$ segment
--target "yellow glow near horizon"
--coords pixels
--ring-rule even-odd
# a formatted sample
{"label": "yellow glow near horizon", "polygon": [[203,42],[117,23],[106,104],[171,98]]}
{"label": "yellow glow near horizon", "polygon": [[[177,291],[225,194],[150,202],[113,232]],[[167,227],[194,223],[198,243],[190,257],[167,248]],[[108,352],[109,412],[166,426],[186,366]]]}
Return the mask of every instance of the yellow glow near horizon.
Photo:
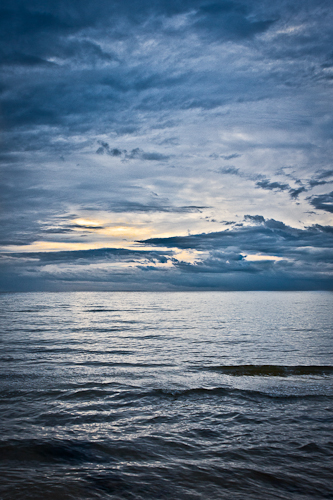
{"label": "yellow glow near horizon", "polygon": [[101,234],[120,238],[118,237],[137,238],[142,238],[146,237],[151,234],[151,229],[142,227],[124,226],[113,226],[108,227],[101,231]]}
{"label": "yellow glow near horizon", "polygon": [[73,223],[80,226],[96,228],[97,227],[102,227],[103,225],[103,221],[99,220],[96,220],[79,218],[77,219],[72,220]]}
{"label": "yellow glow near horizon", "polygon": [[205,253],[204,252],[195,250],[182,250],[180,251],[176,251],[175,255],[173,256],[180,262],[187,262],[193,264],[199,260],[201,255]]}
{"label": "yellow glow near horizon", "polygon": [[[152,249],[156,250],[155,246],[149,247],[137,241],[151,238],[152,236],[159,237],[165,237],[174,236],[170,232],[156,235],[153,227],[132,226],[123,224],[119,225],[110,226],[106,224],[102,227],[103,221],[99,220],[85,219],[74,219],[72,222],[79,223],[82,227],[73,228],[77,235],[81,232],[88,231],[89,235],[85,238],[85,242],[70,241],[44,241],[38,240],[26,245],[11,245],[0,247],[0,251],[7,254],[14,253],[69,251],[88,250],[104,248],[124,248],[131,249],[136,248]],[[178,252],[178,257],[182,260],[191,262],[195,260],[195,256],[198,252]],[[89,224],[91,229],[87,228]],[[168,247],[164,250],[170,250]]]}
{"label": "yellow glow near horizon", "polygon": [[1,252],[9,254],[12,253],[41,252],[64,251],[90,250],[110,247],[115,248],[132,248],[133,244],[130,243],[126,245],[122,240],[118,242],[108,242],[84,243],[62,242],[40,241],[36,241],[29,245],[15,246],[8,246],[0,248]]}
{"label": "yellow glow near horizon", "polygon": [[267,255],[247,255],[245,258],[245,260],[250,261],[276,261],[287,260],[283,258],[275,256]]}
{"label": "yellow glow near horizon", "polygon": [[123,224],[116,225],[104,220],[100,219],[93,219],[79,218],[77,219],[73,219],[72,221],[77,227],[72,228],[77,232],[82,231],[94,232],[99,237],[126,238],[131,239],[142,238],[146,238],[152,234],[152,230],[146,227],[142,227],[142,225],[136,226],[131,225]]}

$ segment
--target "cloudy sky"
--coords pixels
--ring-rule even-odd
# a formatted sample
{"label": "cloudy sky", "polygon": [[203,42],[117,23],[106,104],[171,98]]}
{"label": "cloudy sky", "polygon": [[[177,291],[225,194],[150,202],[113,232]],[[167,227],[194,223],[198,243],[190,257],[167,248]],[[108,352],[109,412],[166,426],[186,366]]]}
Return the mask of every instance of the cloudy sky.
{"label": "cloudy sky", "polygon": [[1,202],[0,281],[1,291],[56,290],[278,290],[333,289],[333,140],[333,3],[329,0],[53,0],[2,0],[0,16],[0,52]]}

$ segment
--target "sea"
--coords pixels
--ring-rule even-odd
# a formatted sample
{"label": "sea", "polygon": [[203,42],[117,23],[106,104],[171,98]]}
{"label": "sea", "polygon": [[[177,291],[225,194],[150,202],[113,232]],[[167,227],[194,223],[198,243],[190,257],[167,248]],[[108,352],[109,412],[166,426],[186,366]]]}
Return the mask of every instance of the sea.
{"label": "sea", "polygon": [[333,294],[329,292],[68,292],[62,293],[16,293],[0,295],[1,352],[0,357],[0,500],[138,499],[199,500],[333,499]]}

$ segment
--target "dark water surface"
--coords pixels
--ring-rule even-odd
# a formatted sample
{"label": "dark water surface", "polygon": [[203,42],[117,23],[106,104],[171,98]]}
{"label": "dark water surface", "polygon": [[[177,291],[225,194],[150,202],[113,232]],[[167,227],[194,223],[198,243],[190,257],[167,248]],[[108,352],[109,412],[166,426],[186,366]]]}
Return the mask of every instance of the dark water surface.
{"label": "dark water surface", "polygon": [[147,293],[80,293],[0,294],[1,325],[0,388],[1,397],[0,499],[276,499],[306,499],[333,498],[333,355],[333,294],[317,292]]}

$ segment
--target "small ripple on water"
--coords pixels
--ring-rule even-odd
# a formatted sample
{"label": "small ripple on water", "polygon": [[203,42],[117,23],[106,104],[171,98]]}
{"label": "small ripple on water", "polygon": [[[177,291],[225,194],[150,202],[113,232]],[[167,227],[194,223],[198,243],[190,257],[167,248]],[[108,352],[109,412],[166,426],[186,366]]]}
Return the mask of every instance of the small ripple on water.
{"label": "small ripple on water", "polygon": [[2,439],[0,446],[0,500],[22,499],[47,500],[91,499],[134,500],[166,499],[179,500],[290,498],[309,500],[333,497],[331,474],[333,463],[333,445],[331,437],[333,392],[331,383],[333,371],[329,354],[332,350],[332,296],[318,294],[159,294],[29,294],[0,297],[6,304],[2,325],[2,355],[0,359]]}

